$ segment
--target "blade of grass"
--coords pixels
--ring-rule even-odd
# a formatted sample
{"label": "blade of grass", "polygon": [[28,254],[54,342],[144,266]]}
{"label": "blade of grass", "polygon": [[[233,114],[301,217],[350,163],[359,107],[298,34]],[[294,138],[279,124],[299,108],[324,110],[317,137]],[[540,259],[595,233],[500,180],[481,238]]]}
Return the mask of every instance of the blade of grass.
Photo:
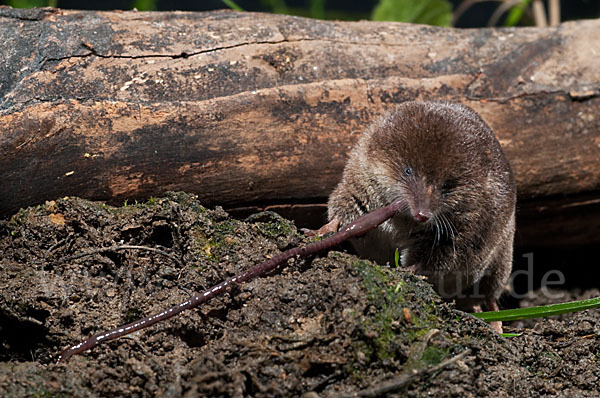
{"label": "blade of grass", "polygon": [[326,18],[325,17],[325,6],[326,0],[311,0],[309,4],[309,9],[311,18],[322,19]]}
{"label": "blade of grass", "polygon": [[232,0],[222,0],[225,5],[231,9],[237,11],[244,11],[241,7]]}
{"label": "blade of grass", "polygon": [[471,314],[487,322],[500,321],[510,321],[534,318],[545,317],[567,313],[582,311],[600,307],[600,297],[595,298],[570,302],[548,305],[534,307],[515,309],[496,311],[492,311],[476,313]]}
{"label": "blade of grass", "polygon": [[284,0],[261,0],[261,3],[266,7],[270,9],[270,12],[278,14],[289,14],[289,9],[286,4]]}

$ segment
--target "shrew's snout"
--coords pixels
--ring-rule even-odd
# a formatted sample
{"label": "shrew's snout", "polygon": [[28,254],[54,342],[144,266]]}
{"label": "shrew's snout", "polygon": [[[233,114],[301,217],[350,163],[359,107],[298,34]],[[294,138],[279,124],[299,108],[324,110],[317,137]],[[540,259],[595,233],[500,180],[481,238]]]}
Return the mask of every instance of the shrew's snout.
{"label": "shrew's snout", "polygon": [[419,211],[415,214],[413,214],[413,217],[415,221],[423,223],[427,221],[428,221],[431,216],[431,214],[427,212],[420,210],[422,211]]}
{"label": "shrew's snout", "polygon": [[427,222],[433,215],[431,208],[434,192],[433,187],[422,179],[416,181],[413,190],[413,200],[411,204],[411,214],[414,220],[420,223]]}

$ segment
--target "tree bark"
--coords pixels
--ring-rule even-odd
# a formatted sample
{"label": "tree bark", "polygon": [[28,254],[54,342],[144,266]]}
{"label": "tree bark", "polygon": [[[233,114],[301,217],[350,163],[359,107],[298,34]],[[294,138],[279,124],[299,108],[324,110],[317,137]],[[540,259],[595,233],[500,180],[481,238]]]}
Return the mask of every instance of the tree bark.
{"label": "tree bark", "polygon": [[[229,12],[100,12],[47,9],[19,10],[1,7],[0,18],[0,215],[7,216],[22,207],[69,195],[118,203],[160,195],[169,190],[194,191],[205,204],[231,207],[276,205],[284,209],[297,204],[323,203],[339,179],[349,150],[365,126],[388,108],[407,100],[441,99],[465,103],[479,112],[495,131],[513,167],[518,184],[521,230],[527,244],[545,245],[561,241],[558,231],[579,243],[599,242],[600,233],[600,71],[600,20],[569,22],[556,27],[459,30],[397,23],[321,21],[281,15]],[[535,223],[544,220],[545,230],[537,233]]]}

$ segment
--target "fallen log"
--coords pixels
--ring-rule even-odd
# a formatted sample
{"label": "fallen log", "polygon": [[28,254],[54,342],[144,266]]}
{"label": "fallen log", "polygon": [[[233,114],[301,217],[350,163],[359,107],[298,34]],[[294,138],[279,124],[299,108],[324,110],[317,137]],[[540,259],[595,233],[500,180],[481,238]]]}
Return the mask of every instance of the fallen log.
{"label": "fallen log", "polygon": [[[170,190],[194,191],[205,205],[222,205],[229,208],[322,203],[339,179],[348,151],[364,127],[384,110],[408,99],[441,99],[462,102],[474,108],[494,129],[515,171],[519,192],[521,237],[526,236],[526,244],[552,244],[565,234],[578,243],[599,242],[600,221],[600,105],[600,20],[569,22],[558,27],[461,30],[395,23],[321,21],[281,15],[230,12],[102,12],[47,9],[21,10],[2,7],[0,11],[0,52],[4,66],[0,71],[0,216],[7,216],[22,207],[69,195],[117,203],[156,196]],[[545,229],[537,232],[539,220],[543,220]],[[580,216],[565,217],[571,210]]]}

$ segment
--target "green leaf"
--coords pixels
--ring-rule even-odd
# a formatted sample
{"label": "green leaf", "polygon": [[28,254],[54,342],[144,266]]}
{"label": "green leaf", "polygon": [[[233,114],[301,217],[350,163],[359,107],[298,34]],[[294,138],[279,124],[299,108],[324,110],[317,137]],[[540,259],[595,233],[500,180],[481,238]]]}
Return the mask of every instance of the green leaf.
{"label": "green leaf", "polygon": [[531,0],[522,0],[521,3],[511,8],[511,9],[505,21],[505,26],[515,26],[521,19],[524,12],[525,8],[529,6]]}
{"label": "green leaf", "polygon": [[600,307],[600,297],[596,298],[549,305],[525,308],[475,313],[471,314],[487,322],[500,321],[510,321],[534,318],[545,317],[567,313],[582,311]]}
{"label": "green leaf", "polygon": [[518,337],[522,335],[523,333],[521,332],[519,333],[501,333],[502,337],[509,338]]}
{"label": "green leaf", "polygon": [[446,0],[381,0],[373,11],[372,19],[378,21],[394,21],[416,23],[443,26],[450,26],[452,18],[452,5]]}
{"label": "green leaf", "polygon": [[138,9],[136,10],[140,11],[149,11],[156,10],[156,0],[134,0],[132,8]]}

